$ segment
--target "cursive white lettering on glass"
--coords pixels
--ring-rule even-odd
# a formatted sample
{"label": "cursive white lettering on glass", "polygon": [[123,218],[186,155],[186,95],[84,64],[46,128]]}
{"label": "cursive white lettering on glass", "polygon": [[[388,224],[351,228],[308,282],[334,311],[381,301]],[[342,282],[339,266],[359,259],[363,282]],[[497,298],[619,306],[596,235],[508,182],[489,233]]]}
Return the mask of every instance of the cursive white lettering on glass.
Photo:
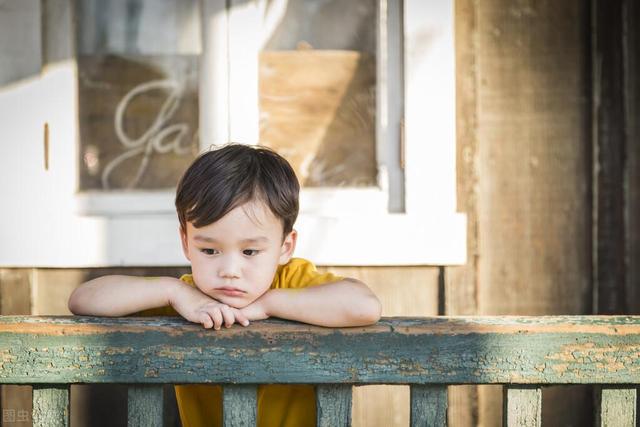
{"label": "cursive white lettering on glass", "polygon": [[[136,187],[147,169],[151,157],[154,152],[165,154],[172,151],[179,156],[190,153],[192,143],[197,137],[197,130],[190,141],[187,138],[189,127],[187,123],[178,123],[165,126],[176,112],[180,104],[180,100],[184,90],[182,85],[174,81],[168,80],[156,80],[143,83],[135,87],[127,93],[117,105],[114,117],[115,133],[120,143],[125,147],[125,151],[106,165],[102,174],[102,185],[104,189],[110,189],[110,176],[115,168],[128,159],[142,154],[142,158],[134,177],[126,187],[130,189]],[[136,139],[131,138],[124,130],[124,124],[127,108],[135,97],[154,90],[162,90],[167,91],[168,95],[150,126],[141,136]]]}

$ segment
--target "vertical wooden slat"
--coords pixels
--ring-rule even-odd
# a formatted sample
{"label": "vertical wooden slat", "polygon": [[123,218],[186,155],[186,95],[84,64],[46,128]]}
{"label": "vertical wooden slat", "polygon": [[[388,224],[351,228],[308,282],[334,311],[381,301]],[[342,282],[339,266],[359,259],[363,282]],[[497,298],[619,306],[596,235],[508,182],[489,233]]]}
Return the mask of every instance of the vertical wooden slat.
{"label": "vertical wooden slat", "polygon": [[534,386],[524,386],[514,385],[504,387],[504,409],[503,413],[504,419],[503,425],[509,427],[540,427],[542,422],[542,388]]}
{"label": "vertical wooden slat", "polygon": [[145,426],[152,427],[163,426],[163,385],[130,385],[128,391],[128,425],[132,427],[134,426],[139,427]]}
{"label": "vertical wooden slat", "polygon": [[447,407],[448,403],[447,392],[447,386],[443,385],[410,385],[410,394],[410,424],[412,427],[423,426],[447,426]]}
{"label": "vertical wooden slat", "polygon": [[625,279],[626,272],[625,259],[625,241],[628,235],[625,229],[624,206],[625,138],[624,107],[625,101],[623,40],[624,34],[624,0],[592,0],[592,84],[593,158],[593,219],[594,275],[595,309],[597,314],[622,314],[626,312]]}
{"label": "vertical wooden slat", "polygon": [[613,388],[607,387],[602,387],[596,417],[597,421],[596,425],[604,427],[636,427],[636,405],[637,393],[636,388],[631,387],[627,388],[617,387]]}
{"label": "vertical wooden slat", "polygon": [[317,413],[317,427],[340,427],[351,426],[352,396],[352,385],[318,385],[316,391]]}
{"label": "vertical wooden slat", "polygon": [[44,426],[59,427],[69,426],[69,386],[65,385],[39,385],[33,387],[33,409],[32,413],[33,421],[33,426],[44,427]]}
{"label": "vertical wooden slat", "polygon": [[250,426],[255,426],[257,421],[257,386],[253,385],[228,385],[223,387],[223,427]]}

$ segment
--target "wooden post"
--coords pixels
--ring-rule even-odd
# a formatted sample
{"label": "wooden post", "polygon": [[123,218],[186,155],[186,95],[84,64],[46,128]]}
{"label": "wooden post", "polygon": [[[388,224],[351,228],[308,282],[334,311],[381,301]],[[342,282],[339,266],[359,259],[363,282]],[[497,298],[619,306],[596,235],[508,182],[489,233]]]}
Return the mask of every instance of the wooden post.
{"label": "wooden post", "polygon": [[257,387],[254,385],[225,385],[223,388],[223,427],[244,427],[255,426],[257,422]]}
{"label": "wooden post", "polygon": [[602,387],[600,391],[600,397],[597,407],[596,424],[605,427],[636,427],[636,407],[637,393],[636,388],[630,387]]}
{"label": "wooden post", "polygon": [[70,415],[69,410],[69,385],[39,385],[33,387],[33,410],[32,414],[33,420],[33,425],[37,427],[68,427]]}
{"label": "wooden post", "polygon": [[133,427],[155,427],[163,425],[163,385],[130,385],[128,391],[128,426]]}
{"label": "wooden post", "polygon": [[410,411],[410,422],[411,427],[432,427],[443,427],[447,426],[447,387],[437,385],[433,386],[417,385],[410,385],[411,398]]}
{"label": "wooden post", "polygon": [[626,237],[624,213],[625,209],[624,192],[625,157],[625,102],[623,33],[625,27],[623,23],[623,7],[626,0],[592,0],[592,72],[593,168],[593,228],[594,262],[593,267],[595,312],[599,314],[622,314],[626,312],[625,280],[625,245]]}
{"label": "wooden post", "polygon": [[351,425],[352,389],[351,385],[318,385],[316,390],[317,402],[317,427],[347,427]]}
{"label": "wooden post", "polygon": [[541,387],[535,386],[516,386],[510,385],[504,387],[504,395],[503,402],[504,406],[503,415],[504,418],[503,425],[507,427],[541,427],[542,423],[542,391]]}

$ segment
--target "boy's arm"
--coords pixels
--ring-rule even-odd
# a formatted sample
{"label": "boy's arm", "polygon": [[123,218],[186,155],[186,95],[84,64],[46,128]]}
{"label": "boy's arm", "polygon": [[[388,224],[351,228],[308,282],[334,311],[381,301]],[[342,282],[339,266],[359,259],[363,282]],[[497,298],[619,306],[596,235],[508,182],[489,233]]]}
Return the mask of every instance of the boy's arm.
{"label": "boy's arm", "polygon": [[381,305],[378,299],[365,284],[355,279],[346,278],[339,281],[315,286],[297,289],[274,289],[270,290],[254,303],[243,310],[248,315],[249,319],[253,318],[251,311],[256,309],[263,310],[266,317],[277,317],[321,326],[334,327],[362,326],[372,324],[378,321],[381,315]]}
{"label": "boy's arm", "polygon": [[239,310],[223,304],[175,278],[169,277],[150,278],[129,276],[112,275],[98,278],[85,283],[76,289],[71,295],[68,302],[68,307],[72,313],[82,315],[111,316],[123,316],[154,308],[169,306],[173,307],[179,315],[192,322],[201,324],[206,328],[220,329],[222,324],[229,327],[235,322],[248,326],[248,320]]}
{"label": "boy's arm", "polygon": [[148,309],[166,306],[170,305],[171,295],[175,287],[180,286],[179,279],[168,277],[156,277],[152,278],[117,275],[98,277],[85,283],[73,291],[68,302],[68,308],[72,313],[82,315],[111,316],[124,316]]}

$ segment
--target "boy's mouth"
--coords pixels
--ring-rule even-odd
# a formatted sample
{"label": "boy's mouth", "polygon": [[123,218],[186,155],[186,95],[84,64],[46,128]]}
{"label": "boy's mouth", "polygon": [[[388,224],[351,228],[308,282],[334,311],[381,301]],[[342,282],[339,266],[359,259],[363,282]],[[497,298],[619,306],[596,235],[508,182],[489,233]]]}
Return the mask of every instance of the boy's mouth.
{"label": "boy's mouth", "polygon": [[228,296],[241,296],[245,294],[246,294],[246,292],[237,288],[229,287],[219,287],[221,288],[216,288],[214,289]]}

